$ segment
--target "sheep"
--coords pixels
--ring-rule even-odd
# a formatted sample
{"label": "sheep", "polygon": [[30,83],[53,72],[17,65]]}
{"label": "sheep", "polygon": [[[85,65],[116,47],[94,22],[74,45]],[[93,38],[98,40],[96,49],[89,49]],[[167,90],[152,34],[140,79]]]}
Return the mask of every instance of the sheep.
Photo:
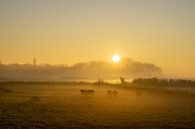
{"label": "sheep", "polygon": [[108,90],[107,93],[109,95],[115,96],[119,93],[115,90]]}
{"label": "sheep", "polygon": [[94,90],[88,90],[82,89],[80,90],[81,94],[86,95],[94,94]]}

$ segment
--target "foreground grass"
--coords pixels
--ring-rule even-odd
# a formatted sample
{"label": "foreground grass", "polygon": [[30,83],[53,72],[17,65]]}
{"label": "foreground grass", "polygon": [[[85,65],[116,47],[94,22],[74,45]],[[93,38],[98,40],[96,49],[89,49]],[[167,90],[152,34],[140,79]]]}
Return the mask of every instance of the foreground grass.
{"label": "foreground grass", "polygon": [[[11,128],[64,128],[69,129],[82,128],[80,129],[93,128],[97,129],[106,128],[118,129],[141,128],[195,128],[195,95],[192,93],[166,90],[156,89],[134,88],[107,85],[81,84],[31,84],[7,84],[5,85],[0,85],[0,128],[4,129]],[[80,93],[80,89],[92,89],[96,92],[91,95],[84,95]],[[107,91],[111,89],[115,90],[119,93],[116,96],[108,95]],[[33,101],[30,99],[34,96],[40,97],[40,101]]]}

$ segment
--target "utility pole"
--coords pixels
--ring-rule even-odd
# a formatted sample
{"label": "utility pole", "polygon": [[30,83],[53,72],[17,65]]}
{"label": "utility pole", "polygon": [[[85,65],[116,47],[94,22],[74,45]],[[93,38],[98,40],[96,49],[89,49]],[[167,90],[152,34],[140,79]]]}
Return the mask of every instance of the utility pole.
{"label": "utility pole", "polygon": [[33,65],[36,66],[37,64],[36,58],[33,58]]}

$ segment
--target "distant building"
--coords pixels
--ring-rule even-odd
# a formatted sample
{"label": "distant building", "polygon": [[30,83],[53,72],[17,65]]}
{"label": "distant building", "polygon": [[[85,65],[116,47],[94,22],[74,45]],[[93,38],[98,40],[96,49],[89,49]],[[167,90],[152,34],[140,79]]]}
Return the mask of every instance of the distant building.
{"label": "distant building", "polygon": [[33,65],[36,66],[37,64],[36,58],[33,58]]}

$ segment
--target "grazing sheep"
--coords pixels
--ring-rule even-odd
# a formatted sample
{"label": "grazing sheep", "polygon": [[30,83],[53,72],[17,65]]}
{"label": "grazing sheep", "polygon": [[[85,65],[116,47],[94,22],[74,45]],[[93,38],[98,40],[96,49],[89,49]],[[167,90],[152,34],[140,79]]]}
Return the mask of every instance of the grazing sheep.
{"label": "grazing sheep", "polygon": [[107,93],[109,95],[115,96],[119,93],[115,90],[108,90]]}
{"label": "grazing sheep", "polygon": [[36,102],[40,101],[40,98],[38,96],[34,96],[30,98],[31,103],[32,102]]}
{"label": "grazing sheep", "polygon": [[86,95],[94,94],[94,90],[88,90],[82,89],[80,90],[81,94]]}

